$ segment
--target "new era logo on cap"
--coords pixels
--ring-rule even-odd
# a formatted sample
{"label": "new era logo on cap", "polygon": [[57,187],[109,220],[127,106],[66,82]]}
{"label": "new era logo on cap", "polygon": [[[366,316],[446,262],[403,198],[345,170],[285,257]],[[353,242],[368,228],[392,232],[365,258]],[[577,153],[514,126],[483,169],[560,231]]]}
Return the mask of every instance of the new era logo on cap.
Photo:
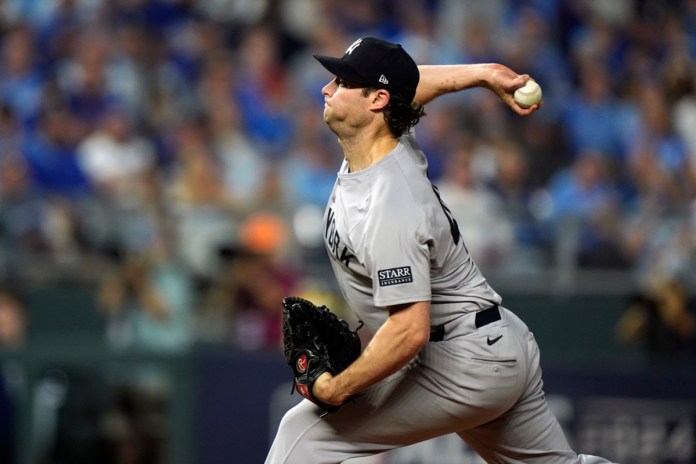
{"label": "new era logo on cap", "polygon": [[398,44],[391,43],[377,38],[368,37],[358,39],[349,46],[342,58],[314,55],[314,57],[328,70],[333,74],[347,81],[367,86],[386,89],[393,95],[400,95],[409,102],[413,100],[419,79],[418,67],[409,54]]}

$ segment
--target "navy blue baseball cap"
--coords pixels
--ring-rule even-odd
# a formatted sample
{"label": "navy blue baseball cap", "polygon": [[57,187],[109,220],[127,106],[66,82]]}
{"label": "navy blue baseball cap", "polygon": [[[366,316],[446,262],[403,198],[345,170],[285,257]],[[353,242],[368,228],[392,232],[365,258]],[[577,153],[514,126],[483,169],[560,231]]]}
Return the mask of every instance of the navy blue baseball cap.
{"label": "navy blue baseball cap", "polygon": [[318,55],[313,55],[328,71],[340,78],[352,83],[388,90],[393,95],[399,95],[411,102],[414,98],[419,80],[419,70],[413,59],[401,46],[378,38],[368,37],[358,39],[349,47],[341,58]]}

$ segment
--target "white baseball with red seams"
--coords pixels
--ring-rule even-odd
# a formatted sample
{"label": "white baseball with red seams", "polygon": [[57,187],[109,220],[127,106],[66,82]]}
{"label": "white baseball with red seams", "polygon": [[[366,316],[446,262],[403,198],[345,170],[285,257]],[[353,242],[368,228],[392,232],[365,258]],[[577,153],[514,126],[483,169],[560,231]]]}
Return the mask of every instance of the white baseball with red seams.
{"label": "white baseball with red seams", "polygon": [[529,79],[525,85],[514,92],[514,99],[522,108],[528,108],[539,103],[542,99],[542,91],[540,85],[536,81]]}

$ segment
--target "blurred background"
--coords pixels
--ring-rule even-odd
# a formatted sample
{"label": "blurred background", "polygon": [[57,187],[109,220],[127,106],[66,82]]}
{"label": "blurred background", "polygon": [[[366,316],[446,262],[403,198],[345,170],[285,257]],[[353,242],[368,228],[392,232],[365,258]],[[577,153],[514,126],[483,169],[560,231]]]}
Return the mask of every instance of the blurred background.
{"label": "blurred background", "polygon": [[[5,0],[0,2],[0,464],[205,464],[262,462],[280,416],[295,401],[280,348],[280,298],[294,293],[325,304],[353,322],[338,293],[322,243],[322,212],[342,158],[339,146],[322,121],[322,86],[332,78],[311,57],[312,52],[340,56],[357,37],[372,35],[399,42],[422,64],[500,62],[539,81],[544,91],[544,108],[531,117],[521,119],[487,90],[470,90],[432,102],[415,132],[429,159],[429,174],[455,216],[470,251],[507,306],[525,319],[540,341],[548,397],[576,449],[627,463],[696,463],[696,0]],[[446,437],[375,458],[369,462],[412,464],[478,462],[460,441]]]}

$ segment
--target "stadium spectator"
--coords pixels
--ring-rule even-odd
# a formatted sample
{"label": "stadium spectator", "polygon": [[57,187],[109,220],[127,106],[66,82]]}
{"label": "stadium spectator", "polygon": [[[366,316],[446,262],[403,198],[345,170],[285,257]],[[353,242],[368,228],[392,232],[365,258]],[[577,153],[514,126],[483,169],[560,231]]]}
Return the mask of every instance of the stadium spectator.
{"label": "stadium spectator", "polygon": [[620,342],[628,344],[639,344],[647,352],[649,360],[661,366],[672,365],[689,358],[696,353],[692,351],[696,343],[696,301],[679,279],[664,277],[654,279],[645,289],[630,296],[626,310],[617,324],[616,333]]}
{"label": "stadium spectator", "polygon": [[226,187],[218,160],[215,156],[209,135],[209,127],[206,119],[194,119],[181,122],[173,142],[173,149],[175,164],[166,181],[165,190],[167,206],[175,230],[177,253],[182,259],[193,278],[204,280],[211,278],[215,270],[215,261],[218,248],[236,235],[245,207]]}
{"label": "stadium spectator", "polygon": [[242,39],[239,50],[238,76],[235,88],[245,130],[266,156],[274,158],[283,156],[291,140],[294,128],[291,113],[292,109],[288,104],[289,93],[286,70],[279,56],[280,45],[278,33],[264,24],[250,29]]}
{"label": "stadium spectator", "polygon": [[21,123],[26,126],[31,126],[40,109],[44,80],[36,55],[35,31],[27,25],[17,22],[5,32],[2,43],[2,59],[0,67],[0,98],[4,104],[8,105]]}
{"label": "stadium spectator", "polygon": [[251,215],[241,226],[239,245],[222,246],[219,251],[220,270],[201,298],[203,308],[201,320],[204,340],[220,342],[243,350],[275,350],[281,345],[282,307],[279,303],[285,296],[296,294],[300,289],[300,279],[296,267],[287,260],[288,230],[280,218],[271,212],[260,212]]}
{"label": "stadium spectator", "polygon": [[[11,358],[0,361],[0,461],[7,463],[15,462],[19,454],[16,445],[18,443],[17,434],[19,418],[19,407],[24,386],[24,372],[22,366],[15,360]],[[0,353],[17,353],[26,348],[27,343],[29,318],[24,295],[14,284],[4,283],[0,285]]]}
{"label": "stadium spectator", "polygon": [[488,185],[476,178],[472,167],[475,147],[471,140],[463,139],[453,147],[453,152],[449,154],[444,175],[437,184],[440,195],[455,219],[467,248],[478,265],[486,269],[497,266],[507,261],[514,248],[514,238],[513,225],[508,217],[504,213],[504,208],[500,198],[493,193]]}
{"label": "stadium spectator", "polygon": [[28,134],[25,138],[21,149],[29,167],[33,187],[40,193],[48,196],[55,195],[71,198],[77,198],[91,194],[91,186],[89,180],[82,169],[78,160],[77,147],[80,141],[79,134],[78,122],[68,110],[61,108],[48,108],[40,114],[37,129]]}
{"label": "stadium spectator", "polygon": [[113,249],[114,267],[102,277],[98,290],[97,302],[107,322],[107,331],[106,335],[109,346],[114,349],[160,353],[182,352],[189,348],[193,341],[192,319],[193,315],[193,289],[185,274],[171,255],[170,244],[159,243],[146,252],[134,253],[125,253],[118,249]]}
{"label": "stadium spectator", "polygon": [[265,171],[269,163],[265,159],[259,146],[252,142],[249,134],[243,130],[241,110],[232,92],[235,79],[234,69],[230,54],[222,50],[219,50],[208,54],[198,89],[202,108],[206,116],[214,153],[220,164],[219,168],[227,190],[240,201],[252,203],[259,194]]}
{"label": "stadium spectator", "polygon": [[20,350],[26,347],[28,332],[28,317],[25,299],[23,293],[18,290],[15,285],[3,284],[0,288],[0,350]]}
{"label": "stadium spectator", "polygon": [[505,272],[535,272],[548,265],[547,246],[549,237],[537,215],[534,203],[539,192],[533,184],[530,174],[530,163],[527,155],[520,144],[507,139],[497,140],[493,147],[495,154],[495,174],[488,183],[491,189],[501,201],[504,216],[510,221],[514,230],[513,249],[511,255],[503,268]]}
{"label": "stadium spectator", "polygon": [[22,136],[24,131],[20,129],[19,124],[12,109],[8,105],[4,103],[0,105],[0,159],[1,159],[18,151],[22,143]]}
{"label": "stadium spectator", "polygon": [[622,120],[619,103],[613,93],[613,88],[609,72],[598,63],[589,63],[582,66],[579,73],[579,89],[567,101],[562,111],[562,116],[570,150],[573,156],[585,150],[591,150],[608,155],[621,156],[625,152],[621,135],[622,131],[620,125]]}
{"label": "stadium spectator", "polygon": [[105,108],[98,121],[95,130],[84,138],[77,148],[79,165],[100,197],[116,204],[126,204],[133,201],[131,197],[141,181],[155,166],[156,160],[154,148],[148,139],[142,137],[137,133],[135,122],[123,107],[115,107]]}
{"label": "stadium spectator", "polygon": [[617,190],[607,173],[606,158],[600,153],[590,149],[579,154],[575,161],[570,167],[555,174],[549,184],[549,192],[552,205],[550,224],[554,232],[554,242],[557,252],[563,254],[556,259],[569,260],[581,267],[590,268],[608,268],[624,266],[624,260],[619,246],[618,211],[619,206]]}
{"label": "stadium spectator", "polygon": [[9,155],[0,162],[0,226],[2,246],[6,252],[2,264],[5,269],[13,269],[29,254],[46,252],[48,247],[44,224],[44,203],[38,192],[33,188],[27,163],[21,156],[13,156]]}
{"label": "stadium spectator", "polygon": [[339,166],[340,162],[333,150],[334,139],[326,136],[321,119],[317,118],[314,107],[299,109],[297,117],[297,130],[294,142],[291,146],[283,167],[284,177],[284,188],[294,203],[318,206],[324,208],[326,199],[333,189],[335,181],[335,173]]}

